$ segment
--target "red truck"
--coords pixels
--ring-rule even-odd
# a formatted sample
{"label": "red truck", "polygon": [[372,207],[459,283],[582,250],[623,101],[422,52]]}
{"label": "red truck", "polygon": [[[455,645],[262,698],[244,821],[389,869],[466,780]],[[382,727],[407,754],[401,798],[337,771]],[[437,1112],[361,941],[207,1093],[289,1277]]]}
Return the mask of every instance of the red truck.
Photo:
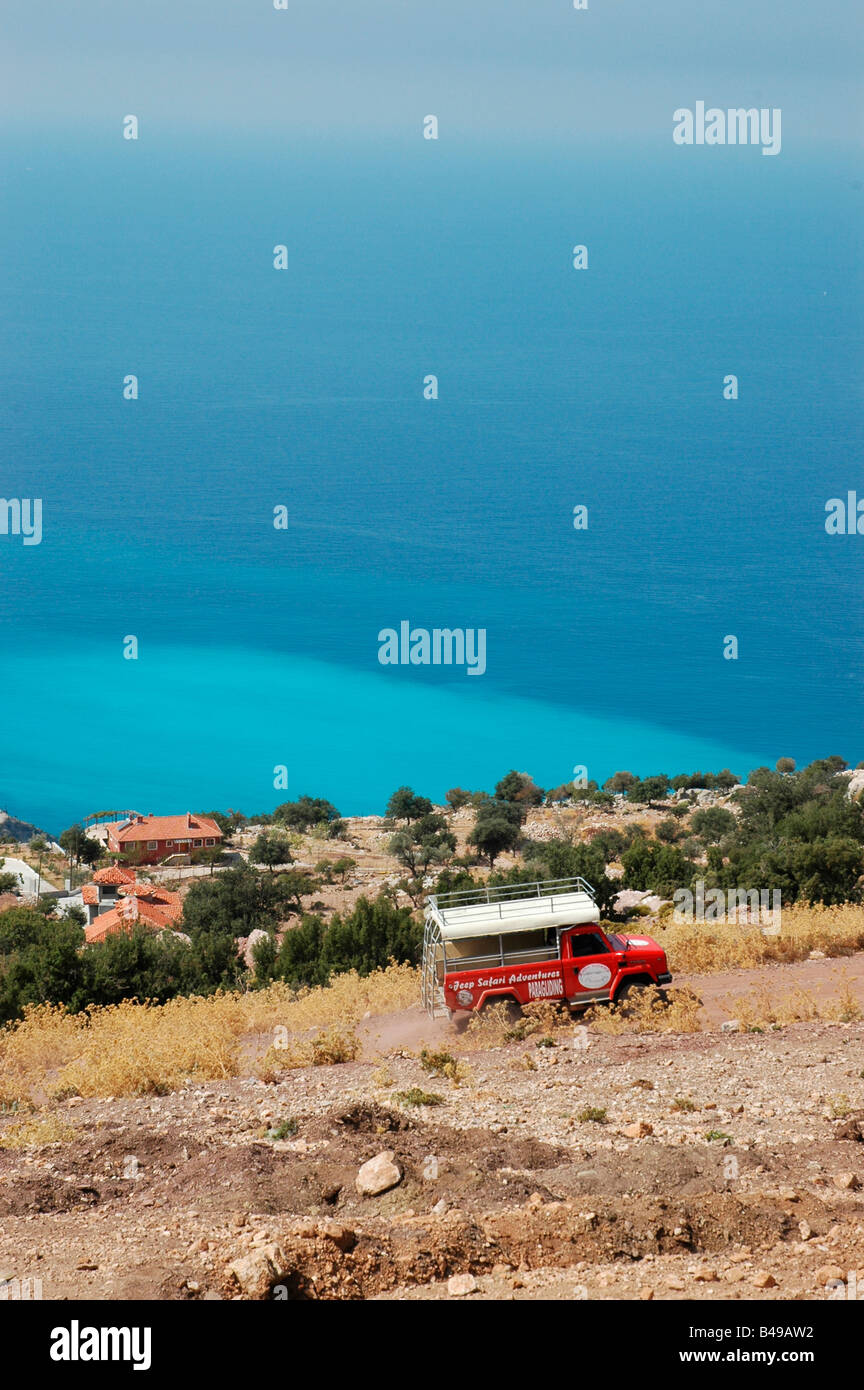
{"label": "red truck", "polygon": [[599,924],[600,916],[591,885],[580,877],[472,890],[429,897],[426,902],[422,972],[423,1004],[432,1017],[479,1010],[491,1003],[506,1002],[515,1010],[534,1000],[558,1000],[577,1011],[597,1002],[619,1002],[636,989],[671,983],[665,952],[651,937],[627,932],[607,933]]}

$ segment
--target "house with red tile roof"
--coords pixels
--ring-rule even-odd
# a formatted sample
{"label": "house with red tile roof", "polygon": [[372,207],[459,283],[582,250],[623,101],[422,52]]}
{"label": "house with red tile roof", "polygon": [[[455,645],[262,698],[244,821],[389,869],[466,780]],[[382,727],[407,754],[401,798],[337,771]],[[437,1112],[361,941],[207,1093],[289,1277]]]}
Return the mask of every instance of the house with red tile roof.
{"label": "house with red tile roof", "polygon": [[136,871],[115,864],[101,869],[95,872],[91,881],[82,885],[80,891],[88,925],[97,917],[115,906],[121,890],[136,883]]}
{"label": "house with red tile roof", "polygon": [[85,928],[85,936],[88,944],[98,943],[113,935],[134,930],[136,926],[143,926],[154,931],[172,930],[182,918],[182,902],[179,894],[150,883],[137,883],[120,888],[120,896],[115,906],[95,917]]}
{"label": "house with red tile roof", "polygon": [[[115,930],[122,921],[139,920],[158,929],[172,926],[182,915],[182,902],[179,894],[150,881],[139,881],[134,870],[115,864],[95,872],[92,881],[83,885],[80,890],[87,919],[85,931],[89,940],[103,937],[103,918],[108,917],[107,931]],[[99,933],[95,936],[88,930],[98,925]]]}
{"label": "house with red tile roof", "polygon": [[171,856],[191,854],[195,850],[220,846],[223,837],[219,826],[208,817],[187,812],[183,815],[167,816],[138,815],[123,822],[111,823],[108,827],[108,848],[111,853],[122,854],[136,863],[153,864]]}

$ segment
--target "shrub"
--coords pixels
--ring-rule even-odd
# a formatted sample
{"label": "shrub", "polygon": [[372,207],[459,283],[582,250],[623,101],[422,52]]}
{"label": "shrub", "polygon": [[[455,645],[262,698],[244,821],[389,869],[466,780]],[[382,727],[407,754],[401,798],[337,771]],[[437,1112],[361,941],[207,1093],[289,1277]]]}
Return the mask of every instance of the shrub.
{"label": "shrub", "polygon": [[404,1091],[394,1093],[394,1097],[401,1105],[410,1107],[429,1106],[437,1106],[445,1103],[443,1097],[434,1093],[428,1093],[416,1086]]}

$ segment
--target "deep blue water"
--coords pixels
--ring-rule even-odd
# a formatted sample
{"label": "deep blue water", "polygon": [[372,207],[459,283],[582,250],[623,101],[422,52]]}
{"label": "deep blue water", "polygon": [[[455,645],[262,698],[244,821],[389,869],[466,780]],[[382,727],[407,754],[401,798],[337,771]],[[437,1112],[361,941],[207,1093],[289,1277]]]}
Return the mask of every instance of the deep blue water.
{"label": "deep blue water", "polygon": [[[825,500],[864,488],[861,464],[861,172],[843,156],[790,150],[767,160],[756,149],[583,151],[535,146],[321,145],[183,137],[164,129],[139,146],[93,134],[50,141],[15,133],[1,151],[0,496],[43,498],[44,540],[37,548],[0,535],[0,806],[55,830],[104,805],[166,812],[231,805],[252,813],[304,792],[328,796],[346,813],[376,812],[403,781],[438,799],[451,785],[489,786],[513,765],[554,786],[583,764],[601,781],[619,766],[642,774],[729,765],[737,772],[781,756],[861,759],[864,536],[827,536]],[[486,628],[489,666],[481,679],[452,668],[381,668],[376,634],[405,618],[417,626]],[[589,271],[572,270],[570,248],[589,245]],[[574,504],[589,506],[589,531],[572,530]],[[125,374],[139,375],[140,400],[122,400]],[[739,375],[740,400],[722,399],[725,374]],[[288,245],[290,269],[271,268],[275,244]],[[440,400],[422,399],[426,374],[439,376]],[[122,659],[125,635],[139,637],[139,661]],[[725,635],[739,637],[739,661],[722,659]],[[289,507],[288,531],[272,528],[275,505]],[[277,764],[288,766],[288,790],[272,788]]]}

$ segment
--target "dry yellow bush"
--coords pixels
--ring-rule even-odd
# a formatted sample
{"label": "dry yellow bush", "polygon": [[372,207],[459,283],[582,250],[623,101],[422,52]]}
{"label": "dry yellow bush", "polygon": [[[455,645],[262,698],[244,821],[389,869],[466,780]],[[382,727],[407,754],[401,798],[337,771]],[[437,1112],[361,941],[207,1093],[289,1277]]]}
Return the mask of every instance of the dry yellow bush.
{"label": "dry yellow bush", "polygon": [[263,990],[230,996],[242,1020],[242,1031],[264,1031],[280,1026],[293,1034],[315,1027],[324,1027],[331,1024],[348,1025],[356,1024],[368,1013],[375,1015],[398,1011],[417,1003],[420,996],[420,978],[418,969],[407,964],[393,964],[362,978],[354,970],[335,976],[329,985],[296,991],[279,982]]}
{"label": "dry yellow bush", "polygon": [[335,1025],[332,1025],[311,1038],[286,1038],[284,1042],[274,1044],[256,1061],[255,1070],[260,1079],[271,1082],[278,1081],[283,1071],[311,1066],[334,1065],[355,1060],[360,1051],[361,1043],[355,1031]]}
{"label": "dry yellow bush", "polygon": [[465,1034],[471,1040],[472,1050],[493,1049],[514,1041],[519,1041],[538,1033],[548,1034],[554,1030],[572,1025],[572,1017],[568,1009],[554,1001],[540,1000],[525,1005],[520,1015],[514,1018],[512,1005],[494,1003],[471,1015]]}
{"label": "dry yellow bush", "polygon": [[237,1073],[238,1043],[227,1003],[231,996],[175,999],[162,1005],[132,1001],[86,1011],[91,1024],[82,1036],[80,1052],[61,1069],[57,1077],[57,1088],[73,1088],[82,1096],[142,1094],[165,1094],[191,1078],[203,1080],[230,1077]]}
{"label": "dry yellow bush", "polygon": [[764,987],[732,1001],[727,1010],[745,1029],[753,1030],[799,1022],[818,1021],[852,1022],[861,1019],[862,1011],[853,994],[847,981],[834,997],[820,999],[800,987],[776,999]]}
{"label": "dry yellow bush", "polygon": [[50,1005],[28,1008],[23,1019],[0,1030],[0,1103],[21,1103],[36,1095],[59,1097],[72,1094],[87,1096],[167,1093],[189,1079],[206,1080],[238,1075],[241,1065],[241,1040],[246,1034],[279,1029],[286,1035],[322,1030],[316,1038],[289,1040],[288,1047],[270,1047],[267,1065],[277,1074],[288,1066],[323,1065],[353,1059],[360,1048],[353,1027],[365,1014],[395,1011],[417,1001],[419,973],[413,967],[395,964],[365,978],[351,972],[335,977],[330,986],[296,992],[279,983],[260,991],[174,999],[162,1005],[131,1000],[109,1007],[93,1007],[76,1016]]}
{"label": "dry yellow bush", "polygon": [[724,924],[705,922],[658,924],[655,929],[656,938],[666,952],[672,972],[706,973],[741,967],[755,967],[767,962],[788,962],[806,959],[812,950],[821,950],[827,956],[838,956],[864,949],[864,906],[853,904],[830,906],[797,903],[782,909],[779,935],[765,934],[758,923]]}
{"label": "dry yellow bush", "polygon": [[8,1150],[34,1148],[56,1143],[68,1142],[75,1137],[74,1129],[60,1120],[56,1115],[37,1115],[8,1127],[0,1133],[0,1148]]}
{"label": "dry yellow bush", "polygon": [[614,1035],[633,1032],[688,1033],[701,1031],[702,1025],[700,1019],[701,1002],[696,994],[688,988],[670,988],[664,991],[652,986],[631,994],[626,1001],[616,1005],[594,1005],[586,1011],[585,1021],[594,1032]]}
{"label": "dry yellow bush", "polygon": [[432,1075],[448,1079],[457,1087],[468,1082],[471,1075],[470,1070],[463,1061],[456,1058],[448,1051],[423,1048],[417,1057],[423,1070]]}
{"label": "dry yellow bush", "polygon": [[0,1103],[24,1102],[30,1098],[32,1091],[80,1050],[88,1022],[85,1015],[70,1015],[61,1006],[46,1005],[28,1006],[21,1021],[0,1029]]}

